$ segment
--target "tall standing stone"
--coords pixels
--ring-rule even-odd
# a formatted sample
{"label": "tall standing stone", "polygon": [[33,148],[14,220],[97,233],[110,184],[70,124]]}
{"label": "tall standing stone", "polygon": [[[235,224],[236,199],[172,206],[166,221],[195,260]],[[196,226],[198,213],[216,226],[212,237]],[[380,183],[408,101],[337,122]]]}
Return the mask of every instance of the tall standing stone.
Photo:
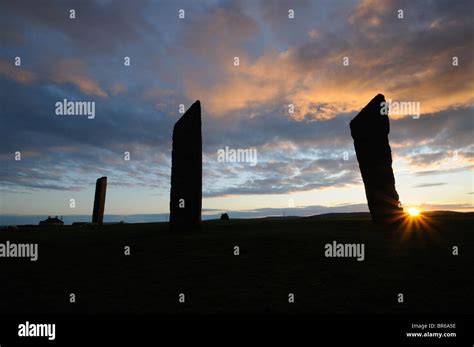
{"label": "tall standing stone", "polygon": [[[381,112],[386,98],[381,94],[378,94],[368,103],[350,123],[351,134],[354,141],[355,149],[365,188],[366,195],[370,212],[373,220],[377,223],[389,223],[399,219],[403,211],[399,206],[399,196],[395,188],[395,181],[392,168],[392,162],[391,149],[389,144],[388,135],[390,131],[388,112]],[[388,110],[387,106],[384,110]]]}
{"label": "tall standing stone", "polygon": [[103,224],[103,218],[105,206],[106,191],[107,185],[107,177],[102,177],[97,179],[96,184],[93,212],[92,223]]}
{"label": "tall standing stone", "polygon": [[173,230],[185,231],[200,228],[202,197],[202,146],[201,123],[201,109],[199,100],[194,103],[176,123],[173,130],[172,160],[171,175],[170,210],[170,228]]}

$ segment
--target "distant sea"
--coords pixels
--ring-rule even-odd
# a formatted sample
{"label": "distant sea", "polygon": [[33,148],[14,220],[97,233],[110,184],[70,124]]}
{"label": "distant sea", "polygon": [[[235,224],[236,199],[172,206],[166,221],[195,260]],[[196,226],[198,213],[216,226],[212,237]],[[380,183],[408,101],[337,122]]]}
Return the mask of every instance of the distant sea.
{"label": "distant sea", "polygon": [[[118,222],[123,221],[129,223],[166,222],[169,214],[143,214],[141,215],[104,215],[104,222],[108,223],[111,222]],[[48,216],[40,215],[0,215],[0,226],[17,225],[38,225],[39,222],[48,218]],[[56,216],[63,219],[64,224],[69,225],[75,222],[91,222],[91,215],[67,215],[63,216]],[[56,217],[54,214],[50,217]]]}
{"label": "distant sea", "polygon": [[[368,212],[367,204],[354,204],[352,205],[347,205],[330,207],[320,206],[294,207],[284,208],[264,208],[246,211],[222,211],[207,209],[203,209],[202,220],[219,219],[222,213],[227,212],[230,218],[257,218],[277,216],[308,216],[329,213],[341,213]],[[118,215],[104,214],[104,223],[110,223],[122,221],[128,223],[140,223],[167,222],[169,218],[169,214],[165,213],[159,214],[144,214]],[[39,222],[48,218],[48,215],[0,215],[0,226],[19,225],[38,225]],[[87,215],[71,215],[57,216],[63,220],[64,224],[69,225],[75,222],[91,222],[91,214]],[[54,214],[50,217],[57,217]]]}

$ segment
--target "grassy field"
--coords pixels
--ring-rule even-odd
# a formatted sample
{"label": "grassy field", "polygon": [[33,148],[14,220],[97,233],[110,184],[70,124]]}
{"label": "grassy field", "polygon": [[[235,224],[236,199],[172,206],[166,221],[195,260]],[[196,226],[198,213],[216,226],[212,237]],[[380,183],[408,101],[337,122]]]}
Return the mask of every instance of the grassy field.
{"label": "grassy field", "polygon": [[[1,258],[0,263],[0,310],[3,314],[14,313],[314,313],[322,314],[331,313],[472,313],[474,309],[474,214],[424,216],[426,223],[420,227],[411,226],[389,231],[374,225],[365,213],[301,218],[207,221],[200,232],[178,234],[169,232],[167,223],[108,225],[100,226],[35,228],[0,232],[0,242],[39,243],[39,260]],[[324,244],[334,242],[365,243],[365,260],[360,262],[353,258],[325,258]],[[186,293],[186,304],[178,304],[178,293]],[[288,293],[295,293],[295,304],[288,304]],[[404,293],[405,303],[397,303],[397,293]],[[76,293],[76,304],[69,303],[69,293]],[[124,246],[131,246],[131,256],[124,255]],[[240,256],[233,255],[235,244],[240,247]],[[452,255],[452,248],[459,246],[459,256]]]}

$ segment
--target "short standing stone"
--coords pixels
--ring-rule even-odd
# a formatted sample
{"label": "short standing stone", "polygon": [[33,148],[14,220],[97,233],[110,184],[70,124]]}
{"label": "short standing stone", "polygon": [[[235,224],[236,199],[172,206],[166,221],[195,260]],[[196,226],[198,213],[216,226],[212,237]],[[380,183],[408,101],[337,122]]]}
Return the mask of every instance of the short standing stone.
{"label": "short standing stone", "polygon": [[384,223],[396,221],[401,215],[403,211],[399,206],[399,196],[395,188],[395,181],[392,168],[392,164],[391,149],[389,144],[388,135],[390,131],[388,114],[382,114],[381,109],[385,100],[383,94],[378,94],[368,103],[350,123],[351,134],[354,140],[355,149],[364,184],[370,212],[373,220],[378,223],[380,222]]}
{"label": "short standing stone", "polygon": [[103,224],[103,218],[105,206],[106,191],[107,185],[107,177],[102,177],[98,179],[97,178],[94,202],[92,221],[92,223]]}
{"label": "short standing stone", "polygon": [[229,220],[229,215],[226,213],[222,213],[224,214],[221,214],[220,220]]}

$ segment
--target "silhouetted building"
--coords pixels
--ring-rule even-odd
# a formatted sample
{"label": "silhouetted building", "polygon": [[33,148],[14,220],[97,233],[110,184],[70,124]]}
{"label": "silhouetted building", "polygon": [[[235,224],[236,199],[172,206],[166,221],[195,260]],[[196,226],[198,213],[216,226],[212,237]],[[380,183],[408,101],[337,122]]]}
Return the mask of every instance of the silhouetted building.
{"label": "silhouetted building", "polygon": [[188,230],[200,228],[202,196],[202,146],[201,123],[201,109],[199,100],[194,103],[176,123],[173,130],[171,179],[170,202],[170,228],[173,230]]}
{"label": "silhouetted building", "polygon": [[48,225],[64,225],[64,222],[57,217],[57,216],[53,218],[50,215],[48,218],[44,220],[39,222],[39,225],[43,225],[41,226]]}
{"label": "silhouetted building", "polygon": [[106,191],[107,185],[107,177],[102,177],[96,180],[96,186],[94,202],[92,219],[92,223],[103,224],[103,218],[105,206]]}
{"label": "silhouetted building", "polygon": [[354,140],[355,149],[365,188],[369,208],[372,218],[376,222],[392,222],[399,218],[403,210],[399,205],[399,196],[395,188],[395,181],[392,168],[392,159],[388,136],[390,130],[388,114],[382,114],[381,110],[386,99],[382,94],[378,94],[368,103],[350,123],[351,134]]}

